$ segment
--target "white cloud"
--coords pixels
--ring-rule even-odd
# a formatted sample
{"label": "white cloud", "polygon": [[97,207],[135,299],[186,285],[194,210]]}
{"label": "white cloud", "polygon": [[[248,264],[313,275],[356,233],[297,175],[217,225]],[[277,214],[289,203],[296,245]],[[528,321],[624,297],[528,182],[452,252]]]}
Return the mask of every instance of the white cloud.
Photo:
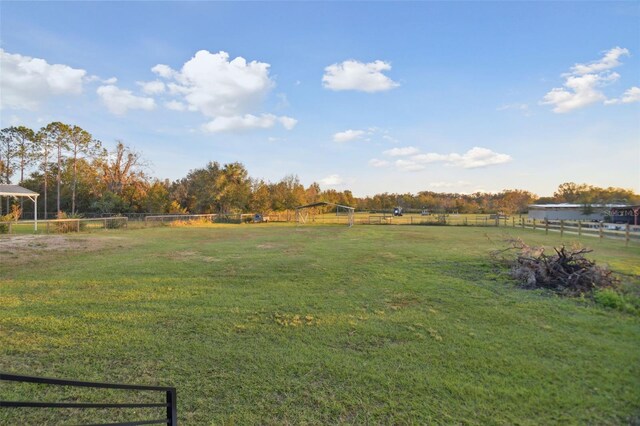
{"label": "white cloud", "polygon": [[503,164],[512,161],[512,157],[506,154],[497,153],[489,149],[480,147],[474,147],[463,154],[454,153],[446,154],[432,153],[405,155],[405,158],[399,159],[393,162],[398,169],[406,171],[416,171],[425,169],[427,164],[434,163],[443,163],[448,166],[459,167],[468,169],[485,167],[493,165]]}
{"label": "white cloud", "polygon": [[361,130],[354,130],[350,129],[345,131],[336,133],[333,136],[333,141],[341,143],[348,142],[359,139],[364,135],[365,135],[365,131]]}
{"label": "white cloud", "polygon": [[505,111],[509,110],[518,111],[522,113],[522,114],[526,116],[530,116],[529,104],[519,103],[515,103],[513,104],[509,104],[503,105],[497,108],[497,111]]}
{"label": "white cloud", "polygon": [[594,73],[599,73],[622,65],[619,59],[622,55],[629,56],[629,51],[625,48],[615,47],[606,52],[600,60],[592,62],[589,64],[576,64],[571,69],[571,74],[576,75],[582,75]]}
{"label": "white cloud", "polygon": [[169,79],[175,78],[178,74],[168,66],[162,64],[158,64],[151,69],[151,71],[164,78]]}
{"label": "white cloud", "polygon": [[250,114],[246,114],[242,116],[220,116],[203,125],[203,130],[214,133],[230,131],[239,131],[253,129],[263,129],[272,128],[275,124],[280,123],[285,129],[289,130],[293,128],[297,122],[295,119],[284,116],[278,117],[272,114],[264,114],[257,116]]}
{"label": "white cloud", "polygon": [[332,174],[322,179],[318,182],[322,185],[327,186],[338,186],[344,183],[344,180],[337,174]]}
{"label": "white cloud", "polygon": [[377,159],[375,158],[370,160],[369,161],[369,165],[373,167],[380,168],[389,166],[389,161]]}
{"label": "white cloud", "polygon": [[395,143],[394,144],[399,142],[399,140],[393,137],[388,134],[384,134],[382,137],[382,138],[391,143]]}
{"label": "white cloud", "polygon": [[629,103],[640,102],[640,87],[636,87],[634,86],[626,91],[621,99],[622,103]]}
{"label": "white cloud", "polygon": [[278,117],[278,120],[286,130],[292,130],[296,125],[298,121],[295,119],[290,117],[284,116],[280,116],[282,117]]}
{"label": "white cloud", "polygon": [[636,87],[634,86],[629,89],[625,92],[621,98],[617,99],[612,99],[605,101],[605,104],[609,104],[628,103],[640,102],[640,87]]}
{"label": "white cloud", "polygon": [[118,115],[123,115],[130,109],[153,110],[156,106],[154,99],[150,98],[141,97],[133,95],[131,91],[122,89],[120,89],[114,85],[98,86],[97,93],[101,98],[103,102],[111,113]]}
{"label": "white cloud", "polygon": [[175,71],[165,65],[159,64],[152,68],[153,72],[168,80],[174,80],[168,84],[170,93],[182,95],[186,103],[190,106],[190,110],[196,110],[209,117],[232,117],[251,112],[257,108],[274,85],[269,76],[269,64],[255,61],[247,62],[242,56],[229,61],[229,53],[222,51],[214,54],[202,49],[196,53],[194,57],[185,63],[180,71]]}
{"label": "white cloud", "polygon": [[165,102],[164,105],[167,109],[175,111],[185,111],[187,108],[185,104],[181,102],[173,100],[171,101]]}
{"label": "white cloud", "polygon": [[138,82],[137,84],[141,86],[142,90],[145,94],[151,95],[155,95],[160,94],[165,92],[165,85],[162,81],[154,80],[156,81],[144,82]]}
{"label": "white cloud", "polygon": [[0,75],[0,107],[7,108],[35,110],[43,100],[50,96],[59,95],[77,95],[82,93],[84,78],[87,72],[82,69],[75,69],[66,65],[58,64],[49,64],[44,59],[34,58],[17,54],[11,54],[0,48],[0,61],[2,68]]}
{"label": "white cloud", "polygon": [[489,149],[480,147],[474,147],[462,155],[453,153],[448,155],[444,161],[458,167],[467,168],[477,168],[507,163],[512,161],[512,157],[506,154],[497,153]]}
{"label": "white cloud", "polygon": [[398,169],[405,171],[416,171],[423,170],[427,167],[423,164],[419,164],[418,162],[410,160],[398,159],[400,160],[396,160],[394,164],[395,164]]}
{"label": "white cloud", "polygon": [[553,111],[557,113],[564,113],[598,103],[612,104],[618,103],[616,99],[608,100],[601,88],[619,79],[620,75],[610,70],[623,64],[619,60],[622,55],[629,55],[629,51],[625,48],[615,47],[604,54],[600,60],[585,64],[577,64],[572,67],[570,72],[562,75],[565,79],[562,88],[554,88],[546,94],[540,104],[553,106]]}
{"label": "white cloud", "polygon": [[390,156],[406,156],[416,154],[419,152],[419,149],[412,146],[407,146],[409,147],[402,147],[394,148],[384,151],[383,150],[383,154]]}
{"label": "white cloud", "polygon": [[430,182],[427,186],[434,188],[456,188],[470,185],[470,183],[466,181],[462,181],[452,182],[446,182],[442,181],[438,182]]}
{"label": "white cloud", "polygon": [[364,91],[370,93],[389,90],[399,86],[400,85],[382,73],[391,69],[391,65],[387,62],[378,60],[370,63],[364,63],[353,60],[348,60],[341,63],[337,63],[326,67],[322,80],[324,87],[335,91],[350,90]]}
{"label": "white cloud", "polygon": [[[211,132],[237,131],[251,129],[264,129],[279,124],[289,131],[298,123],[296,119],[290,117],[271,114],[257,114],[264,99],[275,85],[269,75],[269,64],[256,61],[247,62],[243,57],[230,58],[227,52],[212,53],[201,49],[177,71],[166,65],[158,64],[151,70],[166,81],[166,85],[162,82],[162,89],[175,99],[165,103],[166,108],[177,110],[186,110],[200,113],[212,119],[201,127],[204,131]],[[285,107],[288,103],[285,94],[278,94],[279,101],[278,108]],[[159,94],[161,85],[156,87]]]}
{"label": "white cloud", "polygon": [[587,106],[592,104],[606,101],[606,97],[599,88],[608,82],[614,81],[620,77],[617,73],[612,73],[607,75],[588,74],[580,76],[568,76],[564,84],[566,88],[555,88],[546,94],[541,103],[547,105],[554,105],[553,111],[557,113],[564,113]]}

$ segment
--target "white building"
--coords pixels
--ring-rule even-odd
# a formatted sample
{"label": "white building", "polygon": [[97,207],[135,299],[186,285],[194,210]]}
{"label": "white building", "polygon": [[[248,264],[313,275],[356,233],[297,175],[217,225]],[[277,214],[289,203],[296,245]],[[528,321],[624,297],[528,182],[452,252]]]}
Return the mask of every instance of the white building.
{"label": "white building", "polygon": [[625,205],[619,204],[610,204],[590,205],[586,206],[582,204],[572,204],[564,203],[562,204],[537,204],[529,205],[528,216],[529,219],[544,220],[562,220],[601,221],[605,219],[605,216],[609,216],[612,208],[616,208],[625,207]]}

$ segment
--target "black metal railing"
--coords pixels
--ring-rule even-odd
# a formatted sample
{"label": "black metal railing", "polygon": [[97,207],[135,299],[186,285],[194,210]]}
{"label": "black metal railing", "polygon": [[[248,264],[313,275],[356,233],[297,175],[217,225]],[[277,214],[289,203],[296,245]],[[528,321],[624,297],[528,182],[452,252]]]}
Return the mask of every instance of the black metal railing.
{"label": "black metal railing", "polygon": [[0,401],[0,408],[17,408],[21,407],[34,408],[64,408],[87,409],[112,409],[135,408],[166,408],[166,417],[161,419],[142,420],[118,423],[107,423],[91,426],[104,426],[108,425],[129,426],[156,424],[166,424],[172,426],[177,426],[176,389],[172,387],[150,386],[77,381],[17,375],[0,373],[0,381],[5,381],[63,386],[84,387],[94,388],[165,392],[165,402],[159,403],[93,403],[71,402],[48,402],[26,401]]}

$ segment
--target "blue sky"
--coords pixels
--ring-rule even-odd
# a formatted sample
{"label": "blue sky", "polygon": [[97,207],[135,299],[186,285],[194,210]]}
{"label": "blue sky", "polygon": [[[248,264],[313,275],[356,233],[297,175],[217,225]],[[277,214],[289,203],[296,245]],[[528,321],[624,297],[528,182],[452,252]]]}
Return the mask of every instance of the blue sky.
{"label": "blue sky", "polygon": [[22,124],[36,129],[54,120],[80,125],[111,147],[118,138],[144,154],[154,177],[177,179],[210,161],[244,163],[252,176],[274,181],[295,173],[306,186],[315,181],[325,189],[351,189],[358,197],[383,192],[416,192],[424,190],[455,192],[496,191],[514,187],[549,196],[562,181],[640,189],[640,4],[636,2],[511,2],[66,2],[0,2],[1,90],[1,127]]}

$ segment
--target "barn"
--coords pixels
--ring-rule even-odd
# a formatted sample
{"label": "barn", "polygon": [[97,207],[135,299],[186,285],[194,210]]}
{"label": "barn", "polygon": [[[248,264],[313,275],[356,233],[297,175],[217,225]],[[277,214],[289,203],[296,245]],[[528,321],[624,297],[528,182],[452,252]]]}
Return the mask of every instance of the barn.
{"label": "barn", "polygon": [[622,204],[593,204],[589,205],[581,204],[576,204],[562,203],[560,204],[534,204],[528,206],[528,216],[530,219],[543,220],[562,220],[585,221],[610,221],[612,209],[623,209],[629,206]]}

